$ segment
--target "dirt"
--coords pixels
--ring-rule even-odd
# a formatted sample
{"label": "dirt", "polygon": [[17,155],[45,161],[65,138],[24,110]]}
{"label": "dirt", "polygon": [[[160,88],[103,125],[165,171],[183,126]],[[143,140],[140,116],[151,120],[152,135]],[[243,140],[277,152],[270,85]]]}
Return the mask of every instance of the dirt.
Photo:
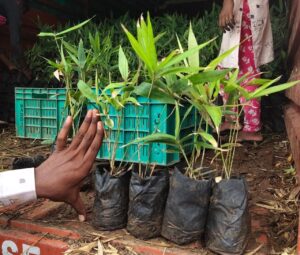
{"label": "dirt", "polygon": [[[264,136],[264,141],[260,144],[256,145],[250,144],[244,144],[237,149],[236,158],[234,166],[234,174],[244,176],[248,183],[250,195],[250,208],[252,220],[252,236],[249,244],[247,250],[251,254],[258,254],[259,251],[264,251],[268,254],[294,254],[296,249],[298,221],[298,211],[300,187],[297,185],[296,174],[293,164],[288,140],[285,134],[269,134]],[[16,138],[14,130],[12,126],[0,131],[0,171],[4,169],[9,169],[14,157],[33,156],[38,153],[45,156],[49,155],[50,149],[50,145],[42,145],[40,141],[21,139]],[[76,213],[67,204],[62,211],[46,219],[43,221],[50,224],[65,224],[76,222]],[[127,247],[111,242],[104,244],[105,254],[113,254],[115,248],[119,254],[136,254]],[[85,189],[85,202],[89,213],[88,220],[91,220],[91,212],[94,196],[92,189]],[[96,237],[88,234],[94,231],[88,223],[80,226],[81,231],[85,232],[87,237],[84,243],[77,244],[77,246],[87,244],[88,241],[93,241]],[[158,245],[162,244],[168,247],[177,247],[177,246],[159,238],[150,241],[151,245]],[[128,238],[128,234],[124,229],[121,232],[124,238]],[[200,254],[211,254],[208,252],[204,251]],[[91,250],[96,250],[98,246],[94,246]],[[209,154],[207,160],[212,160]],[[265,235],[267,239],[267,242],[263,240]],[[110,235],[117,235],[115,231]],[[221,162],[215,162],[216,166]]]}
{"label": "dirt", "polygon": [[285,134],[271,134],[263,136],[266,137],[261,144],[244,144],[240,147],[237,150],[233,168],[235,171],[233,174],[244,176],[248,184],[250,196],[250,206],[252,221],[259,222],[260,227],[256,229],[252,227],[252,242],[260,234],[265,233],[269,241],[268,254],[282,254],[284,251],[287,254],[294,254],[297,242],[298,223],[299,217],[298,218],[299,195],[300,187],[297,185],[296,172],[293,166],[293,162],[288,140]]}
{"label": "dirt", "polygon": [[21,139],[15,137],[15,129],[13,125],[9,125],[8,127],[4,128],[0,128],[0,172],[7,169],[11,169],[14,158],[33,157],[38,154],[47,157],[50,153],[50,145],[44,145],[41,141],[37,140],[29,139]]}

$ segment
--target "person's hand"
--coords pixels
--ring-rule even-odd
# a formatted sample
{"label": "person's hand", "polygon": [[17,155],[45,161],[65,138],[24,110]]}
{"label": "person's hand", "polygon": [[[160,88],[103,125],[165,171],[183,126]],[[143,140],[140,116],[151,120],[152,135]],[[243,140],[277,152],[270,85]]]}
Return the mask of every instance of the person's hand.
{"label": "person's hand", "polygon": [[67,140],[69,132],[72,126],[72,119],[69,115],[64,125],[57,138],[55,152],[43,163],[35,169],[36,185],[36,192],[38,197],[48,198],[55,201],[63,201],[73,206],[78,213],[80,221],[84,221],[86,216],[85,208],[82,200],[80,196],[80,190],[81,184],[84,179],[89,173],[102,143],[104,133],[104,129],[101,121],[99,121],[99,115],[97,110],[89,111],[88,112],[83,123],[78,132],[69,146],[67,146]]}
{"label": "person's hand", "polygon": [[234,28],[235,24],[235,22],[233,12],[234,4],[233,0],[224,0],[222,9],[219,16],[219,26],[223,31],[224,32],[229,31]]}

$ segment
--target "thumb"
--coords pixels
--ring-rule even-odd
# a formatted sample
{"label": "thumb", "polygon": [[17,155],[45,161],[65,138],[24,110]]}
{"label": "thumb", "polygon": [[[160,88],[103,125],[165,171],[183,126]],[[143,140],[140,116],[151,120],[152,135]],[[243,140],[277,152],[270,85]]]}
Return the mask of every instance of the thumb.
{"label": "thumb", "polygon": [[77,211],[79,220],[80,221],[82,222],[86,220],[86,213],[84,204],[79,193],[78,194],[77,198],[74,202],[70,203],[73,208]]}

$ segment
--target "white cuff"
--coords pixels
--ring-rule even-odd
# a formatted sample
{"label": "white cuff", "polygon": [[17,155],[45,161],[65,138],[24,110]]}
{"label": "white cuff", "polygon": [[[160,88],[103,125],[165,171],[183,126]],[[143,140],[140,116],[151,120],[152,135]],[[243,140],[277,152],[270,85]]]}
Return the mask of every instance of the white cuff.
{"label": "white cuff", "polygon": [[0,206],[6,206],[14,204],[19,204],[31,201],[37,199],[35,183],[35,172],[34,168],[27,168],[29,169],[12,170],[0,173]]}

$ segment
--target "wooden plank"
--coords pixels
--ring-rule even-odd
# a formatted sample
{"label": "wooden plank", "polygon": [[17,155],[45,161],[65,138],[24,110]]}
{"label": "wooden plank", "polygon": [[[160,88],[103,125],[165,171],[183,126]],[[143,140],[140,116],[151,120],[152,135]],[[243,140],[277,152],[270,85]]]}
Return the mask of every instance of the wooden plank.
{"label": "wooden plank", "polygon": [[289,139],[292,152],[295,165],[297,172],[297,177],[299,182],[300,178],[300,107],[293,103],[292,103],[286,107],[285,112],[285,120],[286,128]]}
{"label": "wooden plank", "polygon": [[[300,80],[300,1],[290,1],[290,9],[289,24],[290,22],[289,31],[290,36],[289,40],[288,59],[288,64],[291,68],[290,80]],[[286,91],[286,96],[296,104],[300,106],[300,84]]]}

